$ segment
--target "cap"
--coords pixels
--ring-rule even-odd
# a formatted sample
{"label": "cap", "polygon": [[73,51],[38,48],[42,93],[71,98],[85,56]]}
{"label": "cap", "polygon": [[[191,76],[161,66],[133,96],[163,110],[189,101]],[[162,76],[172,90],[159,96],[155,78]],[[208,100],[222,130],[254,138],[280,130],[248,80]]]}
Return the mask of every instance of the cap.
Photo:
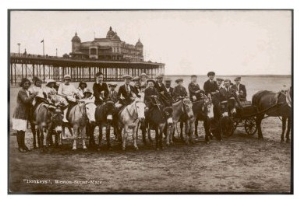
{"label": "cap", "polygon": [[224,79],[220,78],[216,78],[217,81],[224,81]]}
{"label": "cap", "polygon": [[132,79],[132,76],[128,75],[123,75],[123,79]]}
{"label": "cap", "polygon": [[196,75],[191,75],[191,78],[196,77],[198,76]]}
{"label": "cap", "polygon": [[98,72],[94,75],[97,77],[101,75],[103,75],[103,73],[102,72]]}
{"label": "cap", "polygon": [[68,74],[67,73],[64,77],[64,79],[71,79],[71,76]]}
{"label": "cap", "polygon": [[139,78],[141,77],[137,76],[133,78],[132,81],[139,81],[141,79]]}
{"label": "cap", "polygon": [[155,81],[153,79],[149,79],[148,78],[147,83],[152,82],[155,84]]}
{"label": "cap", "polygon": [[181,78],[175,80],[176,83],[183,82],[183,79]]}
{"label": "cap", "polygon": [[215,72],[211,71],[207,73],[207,76],[212,76],[210,75],[215,76]]}
{"label": "cap", "polygon": [[109,87],[116,87],[118,85],[116,84],[108,84]]}
{"label": "cap", "polygon": [[162,74],[158,74],[156,77],[156,79],[161,79],[165,76]]}
{"label": "cap", "polygon": [[236,81],[240,81],[241,79],[241,77],[237,77],[233,80]]}
{"label": "cap", "polygon": [[147,74],[146,73],[142,73],[141,75],[140,73],[140,77],[145,76],[147,77]]}
{"label": "cap", "polygon": [[225,78],[224,83],[227,82],[231,83],[231,80],[230,79],[226,79]]}

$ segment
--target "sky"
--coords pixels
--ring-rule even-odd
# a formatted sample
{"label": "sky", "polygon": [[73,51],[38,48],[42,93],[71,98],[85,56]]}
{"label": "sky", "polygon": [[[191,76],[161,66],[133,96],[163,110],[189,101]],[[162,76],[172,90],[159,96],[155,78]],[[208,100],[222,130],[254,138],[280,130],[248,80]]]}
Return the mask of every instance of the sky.
{"label": "sky", "polygon": [[11,12],[10,33],[10,46],[11,52],[18,52],[18,43],[21,43],[20,49],[23,54],[25,48],[30,54],[43,54],[43,46],[41,40],[45,40],[45,54],[55,56],[57,47],[58,56],[71,52],[71,40],[76,31],[82,42],[93,40],[94,36],[99,39],[105,37],[110,26],[116,31],[121,40],[134,45],[140,39],[144,46],[144,55],[146,60],[165,63],[166,74],[203,75],[212,70],[221,75],[251,75],[270,74],[275,75],[280,74],[291,75],[291,11],[271,11],[195,10],[168,11],[152,10],[150,11],[15,11]]}

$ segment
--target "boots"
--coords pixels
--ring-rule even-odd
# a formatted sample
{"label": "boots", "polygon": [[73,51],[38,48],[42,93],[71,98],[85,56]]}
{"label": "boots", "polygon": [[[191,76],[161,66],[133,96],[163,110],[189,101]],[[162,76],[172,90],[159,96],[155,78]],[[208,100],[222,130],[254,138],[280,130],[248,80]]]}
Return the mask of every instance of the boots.
{"label": "boots", "polygon": [[17,131],[17,138],[18,148],[19,152],[23,153],[26,152],[23,148],[22,146],[22,142],[21,131]]}
{"label": "boots", "polygon": [[21,143],[23,150],[28,151],[30,151],[26,145],[25,142],[25,131],[18,131],[20,132],[21,142]]}

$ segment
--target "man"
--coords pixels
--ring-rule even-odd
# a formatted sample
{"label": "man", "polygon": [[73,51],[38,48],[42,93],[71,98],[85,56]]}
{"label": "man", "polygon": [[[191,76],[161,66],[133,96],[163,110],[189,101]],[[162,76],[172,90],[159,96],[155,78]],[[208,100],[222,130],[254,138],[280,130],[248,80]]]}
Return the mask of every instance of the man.
{"label": "man", "polygon": [[102,104],[108,97],[109,92],[107,84],[103,82],[104,78],[103,73],[99,72],[95,74],[96,81],[93,86],[93,91],[95,98],[95,103],[97,106]]}
{"label": "man", "polygon": [[153,98],[158,97],[159,94],[158,93],[154,86],[155,86],[155,81],[151,79],[149,79],[148,81],[147,79],[148,85],[148,86],[145,91],[145,102],[146,106],[150,109],[152,106]]}
{"label": "man", "polygon": [[133,91],[135,90],[133,86],[130,85],[132,78],[130,75],[124,75],[123,77],[124,81],[124,85],[120,86],[119,90],[117,94],[117,97],[120,102],[123,106],[129,105],[136,97],[137,96],[135,92]]}
{"label": "man", "polygon": [[216,78],[217,85],[218,87],[219,92],[222,87],[222,84],[224,80],[221,78]]}
{"label": "man", "polygon": [[134,88],[134,93],[137,94],[141,92],[140,79],[141,78],[137,76],[132,79],[132,80],[134,84],[133,86]]}
{"label": "man", "polygon": [[118,84],[110,84],[108,85],[110,89],[108,98],[115,103],[118,101],[117,91],[116,93],[115,89],[117,85]]}
{"label": "man", "polygon": [[166,105],[170,105],[170,101],[169,101],[172,97],[168,94],[167,90],[163,82],[164,75],[163,74],[159,74],[156,78],[157,81],[156,82],[154,86],[158,93],[159,93],[160,99],[161,99],[163,104]]}
{"label": "man", "polygon": [[148,82],[147,84],[147,79],[148,77],[146,73],[142,73],[140,76],[140,82],[141,92],[145,92],[145,90],[147,86]]}
{"label": "man", "polygon": [[184,79],[180,78],[175,81],[178,85],[174,87],[173,96],[173,98],[175,101],[179,99],[180,98],[186,98],[188,96],[186,88],[181,84],[183,84],[183,80]]}
{"label": "man", "polygon": [[206,75],[210,78],[204,83],[203,89],[204,87],[205,95],[206,95],[210,98],[215,94],[219,92],[218,86],[216,82],[215,80],[214,82],[215,72],[211,71]]}
{"label": "man", "polygon": [[232,82],[228,79],[225,79],[224,82],[224,87],[220,89],[220,93],[221,101],[223,101],[227,100],[232,97],[233,97],[233,94],[235,91],[233,88],[232,89],[230,83]]}
{"label": "man", "polygon": [[[71,76],[67,74],[67,75],[64,76],[64,82],[59,86],[58,93],[59,95],[65,97],[67,101],[74,102],[72,103],[76,102],[76,96],[78,96],[78,92],[74,85],[72,84],[70,84],[71,78]],[[67,112],[68,108],[67,107],[64,111],[64,116],[63,120],[64,122],[68,122],[66,116],[67,118]]]}
{"label": "man", "polygon": [[188,88],[190,96],[190,100],[194,102],[195,101],[196,101],[200,100],[204,93],[205,92],[201,90],[199,84],[197,82],[197,77],[196,75],[192,75],[191,78],[191,83],[189,83]]}
{"label": "man", "polygon": [[165,86],[169,97],[170,96],[171,97],[173,93],[174,88],[172,87],[171,86],[171,79],[165,79]]}
{"label": "man", "polygon": [[236,77],[234,80],[236,84],[232,86],[232,90],[233,89],[235,90],[240,101],[248,101],[246,100],[247,94],[246,89],[245,85],[244,85],[240,83],[241,81],[241,77]]}

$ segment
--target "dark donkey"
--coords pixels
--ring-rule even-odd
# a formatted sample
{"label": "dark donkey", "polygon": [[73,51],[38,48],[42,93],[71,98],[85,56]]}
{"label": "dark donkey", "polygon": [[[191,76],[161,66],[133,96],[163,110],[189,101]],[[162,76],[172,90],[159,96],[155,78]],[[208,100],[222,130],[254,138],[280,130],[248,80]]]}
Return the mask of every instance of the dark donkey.
{"label": "dark donkey", "polygon": [[[60,134],[62,130],[62,122],[63,116],[60,107],[56,107],[48,104],[42,103],[38,105],[34,112],[34,116],[35,124],[37,127],[37,132],[38,146],[43,149],[44,143],[43,145],[45,135],[44,134],[45,132],[46,136],[46,146],[53,145],[53,141],[52,138],[53,130],[55,133],[55,144],[57,147],[58,143]],[[34,143],[35,145],[35,141],[34,139]]]}
{"label": "dark donkey", "polygon": [[[258,113],[256,117],[256,124],[258,131],[258,138],[262,140],[263,136],[261,128],[261,123],[264,118],[265,114],[269,116],[278,117],[282,117],[282,127],[281,142],[284,142],[284,136],[286,131],[286,134],[286,142],[290,142],[289,135],[291,128],[291,121],[292,112],[291,114],[292,92],[290,87],[289,91],[276,93],[271,91],[265,91],[267,90],[260,91],[253,95],[252,100],[252,105],[257,107]],[[288,119],[288,124],[287,131],[286,128],[286,122]]]}
{"label": "dark donkey", "polygon": [[[98,105],[95,110],[95,118],[96,122],[93,124],[94,123],[89,124],[89,133],[90,139],[89,144],[91,147],[95,147],[94,130],[96,126],[99,126],[99,134],[98,138],[99,142],[98,146],[98,150],[100,150],[101,143],[103,134],[102,133],[102,128],[106,126],[106,136],[107,146],[110,150],[111,149],[110,136],[110,131],[112,124],[113,117],[116,113],[116,109],[113,101],[108,101],[100,105]],[[116,131],[116,128],[114,128],[114,131]]]}
{"label": "dark donkey", "polygon": [[170,107],[166,107],[159,101],[157,97],[153,97],[152,100],[152,107],[148,112],[145,119],[144,124],[145,124],[142,128],[142,130],[143,142],[146,143],[145,135],[145,131],[148,126],[148,138],[151,142],[151,129],[155,130],[156,149],[159,150],[159,149],[163,149],[162,139],[163,137],[163,133],[166,132],[167,145],[170,145],[169,141],[171,133],[172,128],[171,127],[173,123],[172,117],[173,109]]}
{"label": "dark donkey", "polygon": [[[210,137],[212,136],[210,130],[210,119],[212,119],[214,117],[213,112],[213,105],[209,98],[205,96],[201,100],[194,102],[193,103],[193,112],[195,116],[195,136],[198,137],[198,121],[203,121],[203,124],[205,132],[205,141],[208,142],[210,141]],[[182,133],[182,129],[181,127],[181,131]]]}

